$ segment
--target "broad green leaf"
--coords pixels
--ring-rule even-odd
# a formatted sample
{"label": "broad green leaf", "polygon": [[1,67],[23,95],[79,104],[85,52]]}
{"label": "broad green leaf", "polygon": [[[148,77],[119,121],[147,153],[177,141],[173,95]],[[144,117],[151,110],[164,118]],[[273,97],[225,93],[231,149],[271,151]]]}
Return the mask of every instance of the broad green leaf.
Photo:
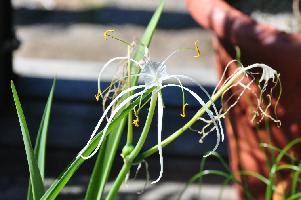
{"label": "broad green leaf", "polygon": [[[112,165],[116,155],[119,145],[120,141],[126,122],[126,117],[121,122],[118,128],[115,128],[113,132],[111,132],[109,136],[106,144],[102,150],[100,151],[95,164],[93,170],[88,187],[85,199],[87,200],[92,199],[101,199],[105,185],[109,177],[111,171]],[[164,8],[165,0],[161,0],[159,5],[152,17],[141,39],[142,45],[138,46],[138,48],[134,54],[133,60],[140,60],[143,58],[144,54],[139,53],[144,51],[145,46],[149,47],[151,41],[157,25]],[[133,78],[132,85],[137,85],[137,78]]]}
{"label": "broad green leaf", "polygon": [[40,199],[44,193],[44,187],[41,175],[38,166],[32,147],[32,145],[29,132],[24,114],[22,108],[16,89],[14,85],[13,81],[11,81],[11,87],[16,108],[18,116],[24,143],[27,159],[28,165],[29,167],[30,179],[32,186],[33,195],[33,199],[36,200]]}
{"label": "broad green leaf", "polygon": [[[46,157],[45,158],[46,150],[46,145],[48,129],[52,104],[54,91],[56,82],[56,80],[54,80],[52,86],[43,114],[37,136],[34,151],[35,158],[37,159],[38,165],[41,175],[42,180],[44,180],[45,167],[45,163]],[[32,200],[33,199],[32,192],[31,183],[29,182],[28,194],[27,198],[28,200]]]}
{"label": "broad green leaf", "polygon": [[[67,168],[51,186],[45,193],[41,199],[46,200],[51,200],[55,199],[73,175],[85,160],[79,156],[76,156],[75,158]],[[121,123],[121,122],[134,107],[139,104],[140,100],[140,98],[139,98],[134,101],[121,112],[117,117],[113,119],[112,123],[110,124],[108,128],[107,133],[111,133],[114,128]],[[88,156],[97,146],[99,141],[102,134],[102,131],[95,136],[91,142],[87,147],[83,153],[84,156]],[[149,89],[142,97],[142,99],[146,98],[152,91],[154,89]]]}

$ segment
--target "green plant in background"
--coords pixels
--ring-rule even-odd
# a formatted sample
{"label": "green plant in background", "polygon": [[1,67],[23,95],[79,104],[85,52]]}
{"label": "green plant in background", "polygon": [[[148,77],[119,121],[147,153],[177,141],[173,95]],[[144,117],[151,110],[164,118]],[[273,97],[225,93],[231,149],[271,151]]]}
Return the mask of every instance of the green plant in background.
{"label": "green plant in background", "polygon": [[[265,200],[269,200],[273,199],[273,194],[282,195],[282,199],[289,200],[300,199],[301,195],[300,189],[298,190],[301,185],[301,161],[297,159],[289,152],[291,148],[301,143],[301,138],[297,138],[288,143],[282,150],[272,145],[264,143],[259,144],[264,148],[274,151],[278,153],[275,160],[270,168],[269,177],[264,177],[263,175],[256,173],[252,171],[238,171],[239,175],[244,176],[249,176],[253,177],[257,179],[266,185]],[[230,170],[226,162],[218,153],[215,152],[210,155],[221,163],[224,168],[224,170],[205,169],[205,165],[208,157],[204,157],[201,161],[200,167],[200,171],[195,175],[191,178],[185,187],[180,193],[179,200],[189,185],[196,182],[201,185],[203,177],[209,175],[222,176],[225,180],[223,186],[227,185],[230,182],[236,183],[243,188],[243,191],[247,199],[254,200],[253,194],[252,194],[247,185],[240,180],[238,180],[234,173]],[[286,171],[290,172],[290,178],[291,182],[290,187],[287,194],[283,191],[277,191],[279,190],[276,185],[276,176],[282,171]],[[221,199],[223,190],[223,188],[221,188],[218,200]],[[279,162],[285,159],[285,164]]]}
{"label": "green plant in background", "polygon": [[[115,199],[119,189],[133,166],[139,164],[154,153],[158,152],[160,156],[160,168],[159,177],[151,183],[157,183],[163,175],[163,148],[175,140],[194,124],[199,121],[205,123],[204,127],[198,131],[200,135],[200,142],[214,130],[218,134],[215,148],[204,156],[216,155],[215,151],[220,143],[224,138],[221,121],[230,109],[234,107],[245,91],[252,91],[250,84],[257,83],[261,93],[260,97],[256,96],[258,105],[254,113],[255,118],[269,118],[278,123],[280,122],[271,116],[267,110],[270,106],[270,102],[266,107],[262,107],[263,100],[262,96],[266,91],[270,96],[273,89],[266,90],[270,81],[276,86],[280,81],[278,73],[267,65],[257,63],[246,67],[241,66],[228,78],[222,81],[225,73],[212,94],[210,94],[200,85],[204,93],[209,97],[209,101],[205,102],[194,92],[182,85],[181,80],[185,79],[195,82],[191,78],[181,75],[169,75],[166,61],[176,53],[188,49],[178,49],[161,62],[156,62],[151,60],[148,53],[148,48],[164,7],[165,0],[162,0],[155,12],[141,39],[140,43],[136,45],[132,44],[112,35],[113,30],[109,30],[104,33],[105,39],[110,37],[126,44],[128,51],[127,56],[113,58],[106,63],[99,74],[97,100],[104,100],[103,106],[104,112],[91,135],[90,139],[66,169],[54,182],[46,192],[43,184],[44,176],[45,151],[47,134],[54,88],[54,83],[45,108],[34,151],[23,111],[14,85],[12,82],[12,90],[22,132],[30,174],[30,185],[28,193],[28,199],[55,199],[81,165],[89,158],[97,154],[96,160],[86,193],[86,199]],[[189,119],[185,125],[164,139],[161,138],[164,108],[162,94],[165,87],[178,87],[182,92],[183,106],[181,116],[186,118],[186,110],[185,92],[194,97],[200,103],[200,108],[193,117]],[[116,157],[120,139],[124,130],[127,123],[127,141],[121,153],[124,163],[116,179],[107,196],[103,195],[104,188],[110,175],[112,164]],[[101,91],[100,78],[104,70],[113,62],[118,60],[125,61],[125,73],[120,80],[113,81],[107,90]],[[241,87],[242,91],[232,105],[225,111],[216,109],[214,103],[233,87]],[[150,132],[150,127],[153,121],[156,106],[158,110],[157,116],[158,138],[158,144],[146,151],[142,151],[145,142]],[[137,143],[133,143],[133,126],[142,126],[139,116],[139,111],[148,105],[148,113]],[[253,72],[253,68],[261,70],[260,79],[256,82],[254,75],[258,73]],[[194,49],[197,53],[196,58],[201,54],[196,41]],[[113,97],[112,101],[106,106],[107,97]],[[171,78],[177,83],[163,83]],[[142,85],[137,85],[138,79],[142,81]],[[203,117],[206,112],[210,119]],[[101,124],[105,124],[104,128],[100,130]],[[247,84],[243,81],[249,79]]]}
{"label": "green plant in background", "polygon": [[[288,143],[282,150],[272,144],[270,126],[269,127],[270,120],[281,125],[279,120],[265,116],[265,127],[269,137],[269,143],[265,143],[261,140],[259,145],[267,158],[267,162],[266,164],[269,168],[269,176],[266,177],[253,171],[244,171],[232,172],[224,158],[216,152],[212,153],[209,157],[205,157],[201,159],[200,168],[199,172],[192,177],[190,179],[179,195],[178,200],[182,197],[189,185],[196,183],[201,186],[204,176],[219,176],[225,179],[224,180],[217,199],[223,198],[223,190],[225,186],[231,182],[240,186],[247,200],[254,200],[255,198],[249,188],[249,185],[243,179],[239,180],[236,175],[243,177],[254,177],[266,185],[265,200],[269,200],[274,199],[277,194],[277,196],[281,195],[281,199],[299,199],[301,196],[300,188],[301,184],[301,163],[290,151],[291,148],[300,144],[301,142],[301,138],[297,138]],[[287,191],[283,191],[283,188],[277,188],[277,185],[276,181],[280,171],[288,171],[289,173],[288,177],[291,181],[290,187]],[[206,163],[208,158],[215,159],[219,161],[223,168],[222,170],[210,169],[206,169]],[[237,62],[241,65],[241,53],[240,49],[237,45],[235,49]],[[282,92],[281,82],[279,80],[279,95],[275,107],[276,107]],[[247,96],[248,106],[252,109],[254,109],[249,96]],[[274,88],[272,87],[268,93],[271,97]],[[261,92],[264,93],[267,87],[264,86]],[[232,63],[236,61],[231,61],[228,65]],[[260,118],[259,122],[264,119]],[[202,199],[200,195],[198,199]],[[223,102],[227,101],[226,98]],[[269,104],[265,107],[268,108]],[[276,72],[270,71],[272,73]]]}

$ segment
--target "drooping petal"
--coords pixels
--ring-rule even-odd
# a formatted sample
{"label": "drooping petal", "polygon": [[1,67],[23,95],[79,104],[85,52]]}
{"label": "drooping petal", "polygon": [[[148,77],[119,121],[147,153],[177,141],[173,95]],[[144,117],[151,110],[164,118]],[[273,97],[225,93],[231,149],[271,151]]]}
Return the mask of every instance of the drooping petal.
{"label": "drooping petal", "polygon": [[[112,100],[112,101],[104,111],[101,117],[93,131],[91,135],[89,140],[84,148],[80,151],[79,156],[81,156],[86,159],[92,157],[94,154],[92,156],[84,157],[82,155],[83,152],[90,143],[98,131],[101,124],[105,118],[107,114],[115,103],[122,97],[126,94],[137,89],[144,88],[144,90],[143,91],[138,93],[131,96],[124,100],[113,112],[119,108],[121,104],[124,106],[126,104],[122,103],[126,101],[127,103],[131,100],[137,96],[144,93],[145,91],[145,85],[140,85],[138,86],[134,86],[123,91],[116,97]],[[102,143],[105,136],[105,130],[99,142],[99,148]],[[112,117],[113,113],[112,113],[107,123],[106,128],[107,128],[110,123],[110,121],[109,121]],[[140,94],[138,95],[136,94]]]}
{"label": "drooping petal", "polygon": [[[198,86],[205,94],[209,99],[209,101],[211,101],[211,97],[205,88],[197,81],[190,77],[183,75],[169,75],[162,79],[162,81],[164,81],[173,78],[174,78],[178,81],[182,91],[183,93],[183,86],[179,78],[185,79],[190,81]],[[212,106],[216,115],[215,117],[216,119],[220,119],[221,117],[219,112],[218,111],[214,102],[212,102]],[[221,120],[217,120],[218,122],[219,128],[221,132],[222,141],[224,141],[224,133],[222,125]]]}
{"label": "drooping petal", "polygon": [[[209,110],[207,106],[203,100],[194,92],[186,87],[182,86],[182,88],[191,94],[204,108],[206,112],[211,119],[214,124],[215,128],[217,132],[217,139],[215,147],[207,154],[204,156],[206,157],[208,156],[217,149],[220,142],[220,135],[221,135],[218,124],[215,122],[220,120],[221,119],[216,119],[211,110]],[[176,84],[169,84],[162,86],[162,89],[166,87],[180,87],[181,89],[181,86]]]}
{"label": "drooping petal", "polygon": [[[234,60],[236,59],[232,60],[226,65],[226,66],[221,77],[220,78],[220,79],[213,92],[212,91],[212,96],[213,96],[221,84],[226,74],[226,72],[232,63],[237,62],[239,64],[241,65],[239,66],[243,66],[241,62],[238,60]],[[226,79],[228,79],[234,75],[232,74],[231,76]],[[226,80],[223,81],[226,82]],[[238,69],[240,69],[239,67]]]}
{"label": "drooping petal", "polygon": [[158,182],[159,182],[162,177],[163,173],[163,157],[161,141],[162,141],[162,130],[163,112],[163,103],[162,96],[160,92],[158,92],[158,149],[160,160],[160,170],[159,177],[154,181],[150,184],[154,184]]}

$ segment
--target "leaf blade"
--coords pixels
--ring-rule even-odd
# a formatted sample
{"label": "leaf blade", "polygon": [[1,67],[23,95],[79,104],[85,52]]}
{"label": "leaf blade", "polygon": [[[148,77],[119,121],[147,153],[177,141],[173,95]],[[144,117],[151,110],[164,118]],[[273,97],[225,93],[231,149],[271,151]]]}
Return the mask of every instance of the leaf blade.
{"label": "leaf blade", "polygon": [[[45,168],[45,164],[46,156],[45,157],[46,151],[46,144],[48,132],[48,128],[51,112],[53,97],[56,84],[56,80],[54,80],[51,89],[43,114],[37,136],[34,151],[35,158],[37,159],[37,163],[39,168],[42,180],[44,181]],[[29,180],[29,185],[27,198],[28,200],[32,200],[33,198],[31,182]]]}
{"label": "leaf blade", "polygon": [[30,176],[30,180],[32,185],[33,197],[36,200],[41,198],[44,193],[44,187],[40,172],[38,166],[37,162],[34,155],[34,151],[33,151],[29,132],[26,121],[21,104],[14,84],[12,80],[11,83],[11,87],[16,108],[22,133],[23,141],[25,148],[26,155],[29,168]]}

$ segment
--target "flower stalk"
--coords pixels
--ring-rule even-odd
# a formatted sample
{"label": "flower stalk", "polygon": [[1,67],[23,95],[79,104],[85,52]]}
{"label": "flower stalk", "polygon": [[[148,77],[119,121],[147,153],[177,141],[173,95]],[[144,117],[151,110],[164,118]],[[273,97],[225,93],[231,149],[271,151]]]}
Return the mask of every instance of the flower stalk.
{"label": "flower stalk", "polygon": [[[130,111],[128,115],[128,122],[127,139],[126,146],[128,146],[132,145],[133,137],[133,123],[132,125],[133,118],[132,111]],[[127,67],[128,79],[127,77],[128,84],[128,88],[132,87],[131,86],[131,62],[129,58],[131,57],[131,46],[128,45],[128,56]],[[132,95],[132,92],[130,92],[128,96],[128,97]]]}
{"label": "flower stalk", "polygon": [[151,98],[148,115],[142,132],[138,142],[135,147],[129,155],[124,158],[124,162],[123,166],[116,179],[107,197],[106,196],[106,200],[114,200],[120,187],[124,180],[125,180],[126,176],[129,172],[134,160],[137,156],[141,150],[144,144],[149,132],[150,126],[151,125],[155,109],[158,96],[158,95],[157,91],[153,91]]}

